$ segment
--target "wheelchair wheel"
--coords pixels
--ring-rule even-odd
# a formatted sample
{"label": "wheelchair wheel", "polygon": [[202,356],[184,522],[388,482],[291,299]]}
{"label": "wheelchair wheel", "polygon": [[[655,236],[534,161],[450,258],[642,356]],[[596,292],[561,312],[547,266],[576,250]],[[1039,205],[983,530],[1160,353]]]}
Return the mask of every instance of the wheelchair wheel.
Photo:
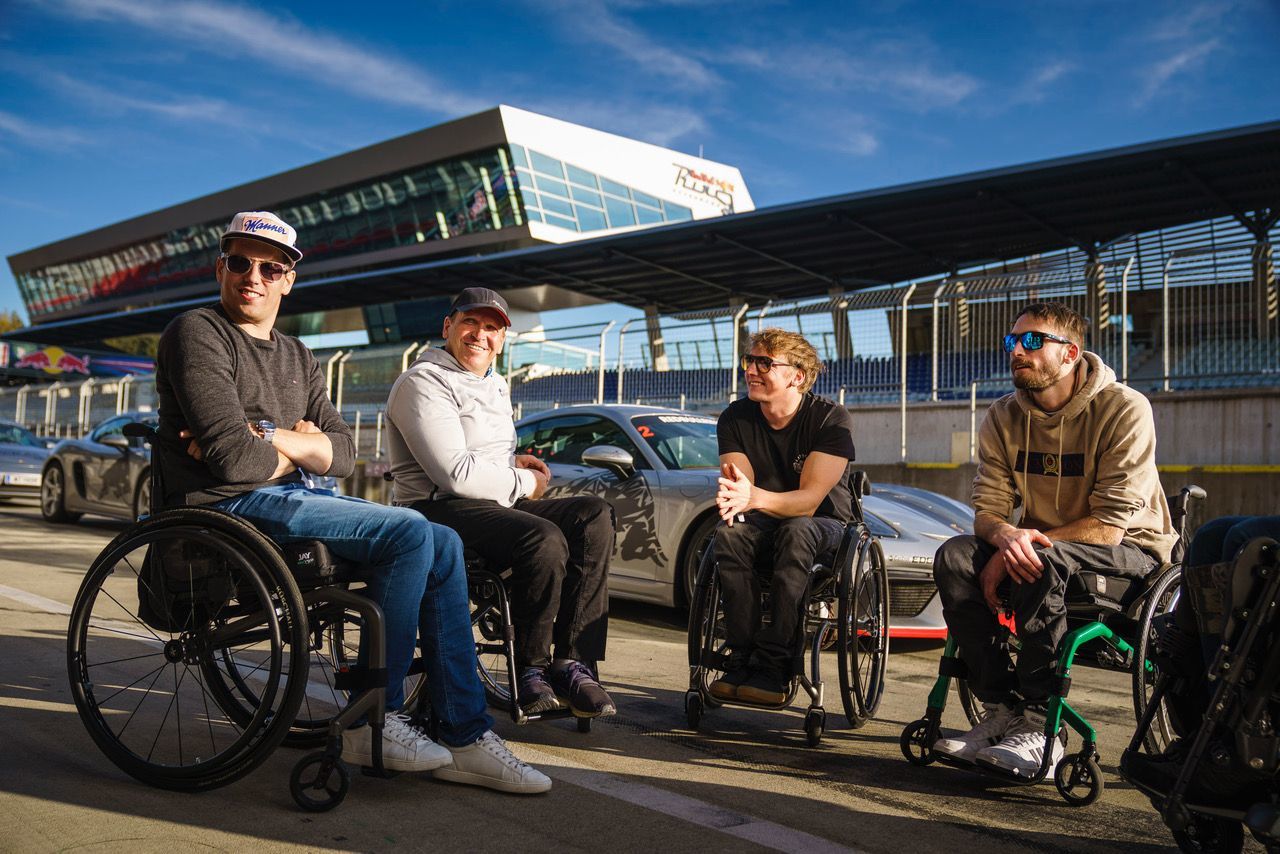
{"label": "wheelchair wheel", "polygon": [[975,726],[980,722],[982,713],[981,705],[971,692],[965,679],[954,679],[957,696],[962,710],[970,726]]}
{"label": "wheelchair wheel", "polygon": [[[885,673],[888,655],[889,621],[889,596],[887,572],[881,547],[875,539],[864,533],[853,547],[853,554],[842,554],[836,561],[840,568],[837,646],[841,695],[846,716],[852,728],[859,728],[875,715],[883,696]],[[852,545],[847,542],[840,550],[844,552]]]}
{"label": "wheelchair wheel", "polygon": [[290,778],[290,792],[299,807],[310,812],[321,812],[333,809],[345,799],[350,787],[350,774],[340,759],[331,759],[322,751],[306,755],[295,765]]}
{"label": "wheelchair wheel", "polygon": [[1243,827],[1239,821],[1199,814],[1192,814],[1186,826],[1179,830],[1172,830],[1172,835],[1180,850],[1194,854],[1201,852],[1205,854],[1222,854],[1240,852],[1243,848]]}
{"label": "wheelchair wheel", "polygon": [[1060,795],[1072,806],[1086,806],[1096,801],[1103,791],[1104,783],[1099,764],[1092,754],[1079,753],[1065,755],[1058,763],[1054,771],[1054,783]]}
{"label": "wheelchair wheel", "polygon": [[[285,737],[302,701],[307,680],[290,676],[306,671],[306,619],[298,588],[271,544],[248,524],[217,511],[186,508],[159,513],[119,534],[96,559],[83,580],[72,609],[68,637],[68,673],[76,707],[92,739],[118,767],[143,782],[167,789],[196,791],[228,784],[255,769]],[[238,696],[228,680],[208,678],[218,668],[214,655],[222,649],[256,650],[257,668],[245,675],[251,696]]]}
{"label": "wheelchair wheel", "polygon": [[[702,710],[717,708],[721,705],[710,692],[710,684],[721,675],[721,671],[709,666],[703,666],[704,657],[723,656],[728,654],[723,602],[719,577],[716,571],[713,549],[707,549],[704,555],[693,602],[690,608],[687,638],[689,663],[697,681],[693,686],[702,699],[699,718]],[[695,724],[690,717],[691,728]]]}
{"label": "wheelchair wheel", "polygon": [[[1148,707],[1148,702],[1160,674],[1150,657],[1159,631],[1155,621],[1162,615],[1172,613],[1179,597],[1181,570],[1175,565],[1154,581],[1143,605],[1138,625],[1131,675],[1134,712],[1140,722]],[[1144,736],[1144,745],[1150,754],[1161,754],[1176,736],[1166,703],[1162,705],[1152,719],[1151,727]]]}
{"label": "wheelchair wheel", "polygon": [[512,707],[510,679],[511,662],[508,657],[513,653],[505,632],[505,615],[509,613],[509,604],[504,584],[499,576],[486,570],[468,573],[468,585],[470,616],[476,648],[479,674],[489,706],[509,713]]}

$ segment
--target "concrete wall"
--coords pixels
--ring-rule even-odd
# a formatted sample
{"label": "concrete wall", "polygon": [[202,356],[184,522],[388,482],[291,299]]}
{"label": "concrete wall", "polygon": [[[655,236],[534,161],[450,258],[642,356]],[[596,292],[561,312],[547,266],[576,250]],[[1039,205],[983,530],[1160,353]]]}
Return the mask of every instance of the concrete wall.
{"label": "concrete wall", "polygon": [[[1150,396],[1158,435],[1157,463],[1172,466],[1280,466],[1280,388],[1161,393]],[[907,408],[906,460],[913,463],[968,463],[971,421],[968,401],[960,402],[914,403]],[[898,406],[853,406],[856,443],[859,461],[869,464],[895,463],[901,461],[901,414]],[[975,423],[979,425],[990,401],[978,401]]]}

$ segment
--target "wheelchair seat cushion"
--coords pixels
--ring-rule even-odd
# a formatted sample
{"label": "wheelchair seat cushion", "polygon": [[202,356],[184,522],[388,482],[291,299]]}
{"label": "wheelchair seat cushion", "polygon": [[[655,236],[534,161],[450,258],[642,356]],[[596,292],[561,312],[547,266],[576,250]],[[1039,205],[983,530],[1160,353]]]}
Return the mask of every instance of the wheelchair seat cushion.
{"label": "wheelchair seat cushion", "polygon": [[285,563],[302,591],[339,583],[359,580],[359,564],[334,555],[324,542],[316,540],[307,540],[280,545]]}
{"label": "wheelchair seat cushion", "polygon": [[[1146,587],[1146,579],[1111,575],[1090,571],[1081,571],[1072,574],[1068,580],[1066,592],[1066,602],[1068,606],[1084,606],[1101,607],[1109,610],[1124,611],[1137,600]],[[1153,572],[1149,577],[1153,578],[1157,574]]]}

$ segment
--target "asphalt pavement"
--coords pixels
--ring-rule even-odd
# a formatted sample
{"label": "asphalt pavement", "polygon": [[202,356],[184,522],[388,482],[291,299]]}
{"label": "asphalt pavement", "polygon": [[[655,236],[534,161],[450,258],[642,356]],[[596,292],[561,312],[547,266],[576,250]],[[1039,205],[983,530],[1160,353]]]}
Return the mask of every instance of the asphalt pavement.
{"label": "asphalt pavement", "polygon": [[[117,769],[94,745],[77,715],[67,683],[65,635],[70,607],[86,567],[124,524],[87,517],[76,525],[47,525],[35,507],[0,504],[0,722],[0,851],[372,851],[415,850],[628,852],[761,850],[901,852],[1011,851],[1072,852],[1169,850],[1172,838],[1146,800],[1118,777],[1115,763],[1134,726],[1128,679],[1120,673],[1078,668],[1070,699],[1098,729],[1106,788],[1099,802],[1084,808],[1068,807],[1050,783],[1025,788],[950,767],[912,767],[897,746],[904,725],[922,714],[942,647],[935,642],[896,642],[890,658],[886,696],[877,718],[858,730],[849,729],[841,711],[834,658],[827,669],[828,729],[820,748],[805,745],[802,702],[782,713],[735,708],[708,711],[698,732],[689,730],[681,703],[688,678],[683,615],[671,610],[613,600],[608,660],[601,671],[620,711],[581,735],[571,719],[517,727],[504,719],[496,726],[516,752],[554,778],[547,795],[522,797],[433,781],[428,774],[376,779],[355,774],[347,800],[331,813],[309,814],[297,810],[288,791],[289,772],[301,753],[283,747],[251,775],[229,786],[194,796],[148,788]],[[960,730],[964,718],[953,699],[943,723]]]}

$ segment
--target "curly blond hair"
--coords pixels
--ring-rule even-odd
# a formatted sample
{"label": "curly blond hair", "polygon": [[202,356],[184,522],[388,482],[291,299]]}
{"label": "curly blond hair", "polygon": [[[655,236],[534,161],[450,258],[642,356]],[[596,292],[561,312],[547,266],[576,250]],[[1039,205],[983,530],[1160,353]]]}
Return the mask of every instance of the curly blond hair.
{"label": "curly blond hair", "polygon": [[801,334],[775,327],[769,327],[759,331],[750,338],[749,349],[760,348],[777,360],[787,362],[803,372],[804,379],[799,389],[802,394],[810,391],[824,367],[815,349]]}

